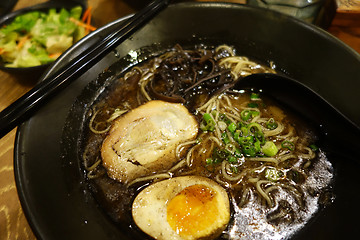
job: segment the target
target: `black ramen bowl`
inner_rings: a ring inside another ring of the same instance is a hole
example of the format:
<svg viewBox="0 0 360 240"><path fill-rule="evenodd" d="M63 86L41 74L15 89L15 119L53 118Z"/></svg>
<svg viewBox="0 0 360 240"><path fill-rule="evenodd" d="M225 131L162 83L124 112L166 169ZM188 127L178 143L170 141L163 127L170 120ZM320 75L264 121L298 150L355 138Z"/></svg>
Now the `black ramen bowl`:
<svg viewBox="0 0 360 240"><path fill-rule="evenodd" d="M342 42L321 29L280 13L247 6L227 3L206 3L181 3L171 5L105 57L39 110L33 117L18 128L15 146L15 173L18 192L25 214L36 236L41 239L142 239L145 235L135 233L126 226L119 226L110 219L95 200L87 187L86 180L80 159L81 130L87 109L110 80L138 62L151 56L155 53L173 46L178 43L186 48L198 44L213 45L226 44L234 46L240 55L244 55L263 62L273 61L280 72L296 79L319 94L355 124L360 126L360 111L356 105L360 102L360 55ZM335 167L334 202L317 213L305 227L294 235L291 239L339 239L357 236L358 217L360 213L359 200L360 194L357 190L357 176L360 170L359 156L330 153L329 159ZM102 38L121 24L124 19L120 19L86 36L57 60L45 74L43 78L54 72L96 40ZM338 136L327 136L334 139Z"/></svg>
<svg viewBox="0 0 360 240"><path fill-rule="evenodd" d="M62 8L69 9L76 6L82 6L83 10L88 6L81 1L71 1L73 0L60 1L54 0L56 1L50 1L24 8L11 12L5 15L0 18L0 26L4 26L12 22L17 16L34 11L48 12L49 9L54 8L58 10ZM7 72L21 78L24 77L31 80L38 80L38 79L52 63L49 63L37 66L31 67L22 67L14 68L5 66L1 58L0 60L0 70Z"/></svg>

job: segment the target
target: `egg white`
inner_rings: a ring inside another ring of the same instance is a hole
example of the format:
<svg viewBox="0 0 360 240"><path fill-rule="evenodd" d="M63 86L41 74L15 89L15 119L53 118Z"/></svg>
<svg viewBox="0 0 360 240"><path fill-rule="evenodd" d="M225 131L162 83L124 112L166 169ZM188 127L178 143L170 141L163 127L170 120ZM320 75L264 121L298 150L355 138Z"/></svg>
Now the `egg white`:
<svg viewBox="0 0 360 240"><path fill-rule="evenodd" d="M230 218L230 214L229 199L225 189L215 182L207 178L198 176L181 176L158 182L147 187L140 192L135 199L132 206L132 215L135 222L142 231L156 239L172 240L181 239L212 239L218 237L226 227ZM204 229L198 229L194 236L185 235L180 235L172 228L167 220L167 207L171 200L179 194L182 190L194 185L203 185L215 193L216 202L217 206L215 206L218 211L216 219L211 225L210 228Z"/></svg>

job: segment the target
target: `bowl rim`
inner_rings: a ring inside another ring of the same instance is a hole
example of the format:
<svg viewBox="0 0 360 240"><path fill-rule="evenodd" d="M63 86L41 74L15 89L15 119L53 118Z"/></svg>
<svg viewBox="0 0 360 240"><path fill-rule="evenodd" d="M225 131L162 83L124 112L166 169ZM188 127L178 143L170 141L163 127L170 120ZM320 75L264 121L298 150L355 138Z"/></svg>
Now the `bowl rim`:
<svg viewBox="0 0 360 240"><path fill-rule="evenodd" d="M14 8L18 1L19 0L9 0L11 1L6 1L6 3L1 6L4 6L4 8L1 14L0 13L0 17L1 17L7 14Z"/></svg>

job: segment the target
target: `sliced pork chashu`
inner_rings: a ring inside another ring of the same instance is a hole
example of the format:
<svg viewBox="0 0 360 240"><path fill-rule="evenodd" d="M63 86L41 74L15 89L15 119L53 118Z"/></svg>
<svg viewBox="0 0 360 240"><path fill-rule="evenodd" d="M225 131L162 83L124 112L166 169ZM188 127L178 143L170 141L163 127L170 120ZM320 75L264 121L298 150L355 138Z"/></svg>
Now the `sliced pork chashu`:
<svg viewBox="0 0 360 240"><path fill-rule="evenodd" d="M153 100L129 112L115 121L108 135L102 144L101 154L104 166L107 170L109 176L114 179L125 183L134 180L135 178L145 176L155 171L168 169L177 161L175 153L176 146L181 143L196 138L198 131L198 124L196 120L183 105L156 100Z"/></svg>

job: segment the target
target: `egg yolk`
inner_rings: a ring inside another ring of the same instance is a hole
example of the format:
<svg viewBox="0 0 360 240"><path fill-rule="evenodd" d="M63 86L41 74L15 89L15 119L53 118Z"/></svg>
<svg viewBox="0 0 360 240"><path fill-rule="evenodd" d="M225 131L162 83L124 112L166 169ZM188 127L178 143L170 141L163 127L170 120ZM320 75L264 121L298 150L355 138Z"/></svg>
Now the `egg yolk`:
<svg viewBox="0 0 360 240"><path fill-rule="evenodd" d="M208 187L204 185L193 185L186 188L176 195L169 203L167 207L167 220L169 224L174 231L181 236L193 236L200 231L208 229L211 231L211 227L216 220L218 216L217 199L215 196L216 192L212 190Z"/></svg>

